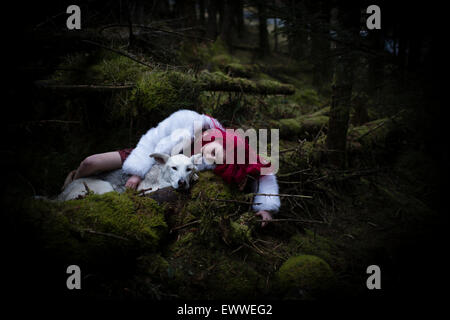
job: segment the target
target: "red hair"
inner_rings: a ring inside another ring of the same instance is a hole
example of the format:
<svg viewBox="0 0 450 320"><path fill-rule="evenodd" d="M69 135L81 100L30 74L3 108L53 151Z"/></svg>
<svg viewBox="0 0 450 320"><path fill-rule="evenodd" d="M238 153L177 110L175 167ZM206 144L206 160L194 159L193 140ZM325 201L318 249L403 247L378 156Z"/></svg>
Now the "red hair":
<svg viewBox="0 0 450 320"><path fill-rule="evenodd" d="M222 144L225 154L230 155L232 151L234 155L233 161L225 157L223 164L216 164L214 171L214 173L220 176L228 183L235 183L240 184L246 179L247 175L257 178L261 175L261 168L266 167L270 167L270 162L264 163L260 160L262 160L250 146L246 140L237 133L223 130L215 125L214 119L211 116L215 129L208 131L207 137L209 141L205 141L202 138L202 146L214 141L217 141ZM242 152L245 152L245 162L242 164L237 164L238 154L242 154ZM234 150L227 150L227 145L232 146Z"/></svg>

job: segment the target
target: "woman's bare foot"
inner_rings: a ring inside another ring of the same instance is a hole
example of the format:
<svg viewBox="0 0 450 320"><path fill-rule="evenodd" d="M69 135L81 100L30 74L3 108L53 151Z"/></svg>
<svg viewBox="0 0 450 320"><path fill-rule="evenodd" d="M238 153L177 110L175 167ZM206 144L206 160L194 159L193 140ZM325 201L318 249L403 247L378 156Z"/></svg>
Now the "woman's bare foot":
<svg viewBox="0 0 450 320"><path fill-rule="evenodd" d="M61 191L63 191L69 183L73 181L77 170L74 170L70 172L67 176L61 189Z"/></svg>

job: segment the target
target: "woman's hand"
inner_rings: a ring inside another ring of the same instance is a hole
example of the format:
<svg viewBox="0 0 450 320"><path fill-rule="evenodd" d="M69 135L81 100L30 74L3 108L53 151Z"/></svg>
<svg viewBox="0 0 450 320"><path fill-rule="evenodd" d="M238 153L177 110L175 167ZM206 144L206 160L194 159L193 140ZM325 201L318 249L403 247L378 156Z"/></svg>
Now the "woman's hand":
<svg viewBox="0 0 450 320"><path fill-rule="evenodd" d="M256 213L257 216L261 216L261 217L263 221L261 225L261 227L265 227L266 226L268 222L265 222L272 220L272 214L267 211L261 210Z"/></svg>
<svg viewBox="0 0 450 320"><path fill-rule="evenodd" d="M125 185L128 188L135 189L137 188L139 184L142 180L139 176L133 175L127 181Z"/></svg>

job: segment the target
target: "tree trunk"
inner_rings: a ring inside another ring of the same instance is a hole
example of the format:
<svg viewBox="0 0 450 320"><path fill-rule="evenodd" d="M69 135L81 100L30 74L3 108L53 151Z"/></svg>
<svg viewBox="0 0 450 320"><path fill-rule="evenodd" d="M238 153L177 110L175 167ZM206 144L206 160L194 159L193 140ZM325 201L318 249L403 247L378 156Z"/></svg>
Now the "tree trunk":
<svg viewBox="0 0 450 320"><path fill-rule="evenodd" d="M351 102L353 81L354 77L353 70L355 66L355 60L358 58L353 51L345 50L342 40L351 39L358 42L359 24L359 19L354 20L359 16L360 12L353 10L339 10L339 23L337 35L337 39L342 41L336 41L336 50L342 53L337 58L336 62L332 97L331 104L327 138L326 142L329 152L328 159L330 164L339 167L345 167L346 153L347 135ZM346 12L342 15L341 16L341 12Z"/></svg>
<svg viewBox="0 0 450 320"><path fill-rule="evenodd" d="M270 48L267 27L267 21L266 8L263 2L259 1L257 5L258 10L259 26L259 40L260 56L264 56L270 53Z"/></svg>
<svg viewBox="0 0 450 320"><path fill-rule="evenodd" d="M230 51L232 48L232 0L224 0L223 3L223 11L222 24L220 30L220 36L225 42L229 49Z"/></svg>
<svg viewBox="0 0 450 320"><path fill-rule="evenodd" d="M207 22L207 29L206 33L208 38L215 40L217 36L217 10L216 1L212 0L209 0L207 6L208 19Z"/></svg>
<svg viewBox="0 0 450 320"><path fill-rule="evenodd" d="M199 22L201 26L205 26L205 0L200 0L198 1L199 7Z"/></svg>
<svg viewBox="0 0 450 320"><path fill-rule="evenodd" d="M244 14L243 1L238 1L240 0L236 1L236 5L234 6L235 12L236 21L237 31L238 37L241 38L243 37L245 31L244 18Z"/></svg>

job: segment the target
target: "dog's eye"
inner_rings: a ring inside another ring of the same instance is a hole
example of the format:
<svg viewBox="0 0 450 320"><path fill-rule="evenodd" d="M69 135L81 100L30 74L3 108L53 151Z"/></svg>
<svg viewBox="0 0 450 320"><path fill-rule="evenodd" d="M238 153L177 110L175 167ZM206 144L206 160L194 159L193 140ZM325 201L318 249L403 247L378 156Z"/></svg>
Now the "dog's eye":
<svg viewBox="0 0 450 320"><path fill-rule="evenodd" d="M186 171L189 172L193 169L190 168L187 168Z"/></svg>
<svg viewBox="0 0 450 320"><path fill-rule="evenodd" d="M172 167L172 169L176 171L177 169L177 167Z"/></svg>

